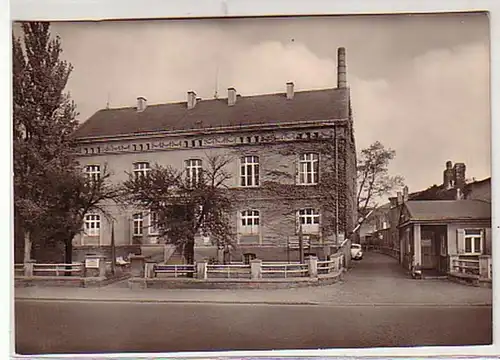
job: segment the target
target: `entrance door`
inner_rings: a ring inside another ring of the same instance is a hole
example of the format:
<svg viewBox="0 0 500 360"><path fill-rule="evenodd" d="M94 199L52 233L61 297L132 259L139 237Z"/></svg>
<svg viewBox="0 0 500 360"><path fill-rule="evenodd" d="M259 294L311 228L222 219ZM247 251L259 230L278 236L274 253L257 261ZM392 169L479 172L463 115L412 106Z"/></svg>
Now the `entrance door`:
<svg viewBox="0 0 500 360"><path fill-rule="evenodd" d="M434 242L434 237L432 232L427 233L422 231L421 246L422 264L422 268L427 269L436 269L438 264L437 263L437 259L436 248Z"/></svg>

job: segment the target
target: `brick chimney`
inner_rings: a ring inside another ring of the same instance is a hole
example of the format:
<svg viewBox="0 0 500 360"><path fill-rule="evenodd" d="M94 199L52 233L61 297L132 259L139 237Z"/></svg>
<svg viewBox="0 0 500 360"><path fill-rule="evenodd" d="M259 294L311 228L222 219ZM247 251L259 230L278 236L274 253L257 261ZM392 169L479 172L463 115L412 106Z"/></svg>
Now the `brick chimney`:
<svg viewBox="0 0 500 360"><path fill-rule="evenodd" d="M137 112L142 112L146 109L147 105L147 99L144 97L137 97Z"/></svg>
<svg viewBox="0 0 500 360"><path fill-rule="evenodd" d="M465 182L466 178L465 177L466 167L464 163L456 163L454 166L454 173L455 187L463 190L465 186Z"/></svg>
<svg viewBox="0 0 500 360"><path fill-rule="evenodd" d="M345 48L343 47L339 47L337 51L337 88L345 88L347 87L346 66L346 57Z"/></svg>
<svg viewBox="0 0 500 360"><path fill-rule="evenodd" d="M236 102L237 97L236 94L236 89L232 87L231 87L229 88L228 89L228 106L234 106Z"/></svg>
<svg viewBox="0 0 500 360"><path fill-rule="evenodd" d="M193 109L196 105L197 100L196 93L193 91L189 91L187 94L187 108L189 109Z"/></svg>
<svg viewBox="0 0 500 360"><path fill-rule="evenodd" d="M403 196L402 192L397 192L397 204L398 206L403 204Z"/></svg>
<svg viewBox="0 0 500 360"><path fill-rule="evenodd" d="M286 95L288 100L292 100L294 97L294 83L292 82L287 82L286 85Z"/></svg>
<svg viewBox="0 0 500 360"><path fill-rule="evenodd" d="M455 179L455 173L453 167L452 161L447 161L446 163L446 167L443 173L443 186L447 189L451 189L454 187Z"/></svg>
<svg viewBox="0 0 500 360"><path fill-rule="evenodd" d="M404 186L403 191L403 202L407 202L409 199L409 191L408 186Z"/></svg>

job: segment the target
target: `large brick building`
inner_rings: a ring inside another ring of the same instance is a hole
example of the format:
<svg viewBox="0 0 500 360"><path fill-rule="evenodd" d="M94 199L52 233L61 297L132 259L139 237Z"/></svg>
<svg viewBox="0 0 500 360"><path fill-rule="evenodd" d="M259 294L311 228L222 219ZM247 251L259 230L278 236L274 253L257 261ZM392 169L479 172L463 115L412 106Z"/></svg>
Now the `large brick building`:
<svg viewBox="0 0 500 360"><path fill-rule="evenodd" d="M91 176L100 173L106 167L111 174L110 181L118 183L127 179L129 173L146 171L155 164L172 166L194 174L202 167L207 156L218 154L230 155L233 160L226 169L233 175L228 184L236 199L233 222L237 252L251 251L261 258L283 258L290 239L297 236L299 225L317 247L319 257L330 251L328 246L337 243L353 230L356 214L355 204L356 184L356 156L349 88L346 79L345 49L338 48L338 82L336 88L296 92L293 83L287 83L284 93L243 97L237 94L235 88L229 88L227 98L199 99L193 91L187 92L187 101L149 106L145 98L139 97L135 107L100 110L81 125L76 134L78 159ZM153 215L130 208L125 209L110 204L110 211L114 217L115 241L117 246L161 243L156 234ZM75 249L91 246L109 246L111 239L111 226L106 217L96 213L85 216L84 233L74 239ZM196 244L196 254L209 255L213 249L209 239L199 237ZM324 202L318 191L319 183L333 180L330 197L335 201ZM264 184L275 181L294 190L279 194L271 192ZM276 180L278 172L282 177Z"/></svg>

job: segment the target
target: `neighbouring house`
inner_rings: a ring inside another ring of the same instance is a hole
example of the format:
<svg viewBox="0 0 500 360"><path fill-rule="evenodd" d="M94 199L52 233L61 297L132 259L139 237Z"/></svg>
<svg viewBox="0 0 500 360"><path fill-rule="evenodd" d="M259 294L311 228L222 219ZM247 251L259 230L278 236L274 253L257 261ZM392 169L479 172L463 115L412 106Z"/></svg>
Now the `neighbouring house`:
<svg viewBox="0 0 500 360"><path fill-rule="evenodd" d="M474 180L470 181L465 180L465 164L448 161L443 172L443 183L418 192L409 193L407 186L394 197L389 198L390 202L380 207L378 212L374 212L369 224L376 224L374 231L365 235L369 240L371 245L381 248L399 258L399 262L406 268L410 270L412 265L417 263L425 267L426 273L444 274L450 270L450 260L456 256L465 257L478 257L478 253L474 247L472 256L469 252L470 246L469 239L466 246L462 238L473 238L474 232L481 238L481 253L488 256L491 251L491 178L478 181ZM420 212L425 210L429 214L434 212L434 217L427 218ZM416 235L420 236L419 245L415 246ZM408 217L407 223L402 223L403 214Z"/></svg>
<svg viewBox="0 0 500 360"><path fill-rule="evenodd" d="M491 244L492 240L491 225L491 204L480 200L425 200L417 201L411 200L403 204L398 226L400 231L400 236L402 259L402 265L410 271L412 265L419 265L422 269L424 274L446 274L451 270L450 257L457 256L464 258L476 258L480 255L491 255Z"/></svg>
<svg viewBox="0 0 500 360"><path fill-rule="evenodd" d="M302 224L302 233L310 238L311 252L325 258L333 248L352 232L356 219L356 153L350 95L346 79L345 48L338 48L337 61L337 87L323 90L296 91L292 82L287 83L284 93L249 96L240 96L233 87L228 89L227 98L199 99L193 91L187 92L187 101L150 106L145 98L139 96L136 107L100 110L83 123L75 134L78 160L85 168L89 176L99 176L105 167L111 172L110 181L119 183L127 179L127 173L146 173L155 164L173 166L195 176L202 171L206 155L229 155L234 159L228 167L232 177L226 185L233 191L237 199L231 221L234 229L235 259L241 259L243 253L253 253L262 259L276 260L297 259L299 252L290 253L289 240L298 237L298 224ZM158 237L154 213L132 208L122 209L110 203L108 211L114 216L115 243L118 247L161 244L166 241ZM85 216L84 232L74 239L75 254L107 248L111 241L111 223L103 214L90 213ZM336 182L334 186L335 206L326 208L318 198L317 187L327 166L335 168ZM272 179L277 171L288 176L287 184L297 190L287 195L271 196L262 189L264 184ZM196 240L195 258L217 256L217 250L208 237L199 236ZM329 162L320 152L326 143L335 149L335 162Z"/></svg>

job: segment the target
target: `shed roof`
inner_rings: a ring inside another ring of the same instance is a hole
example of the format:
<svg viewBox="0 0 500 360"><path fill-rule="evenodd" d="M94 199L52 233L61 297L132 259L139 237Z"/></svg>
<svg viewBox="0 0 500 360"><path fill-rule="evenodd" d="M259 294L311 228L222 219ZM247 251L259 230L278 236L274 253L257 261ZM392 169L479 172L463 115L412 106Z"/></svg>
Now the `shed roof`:
<svg viewBox="0 0 500 360"><path fill-rule="evenodd" d="M197 129L205 129L221 127L236 127L248 125L264 125L294 122L345 119L349 118L349 90L345 88L315 90L295 92L293 99L288 99L284 93L252 96L245 97L238 96L235 106L228 106L227 99L200 100L193 109L187 109L187 101L181 102L157 105L148 105L144 111L140 112L134 107L101 110L97 112L81 125L74 135L76 139L125 135Z"/></svg>
<svg viewBox="0 0 500 360"><path fill-rule="evenodd" d="M491 219L491 204L478 200L421 200L419 201L409 201L405 203L406 208L408 211L410 216L410 220L415 221L457 220L468 220Z"/></svg>

